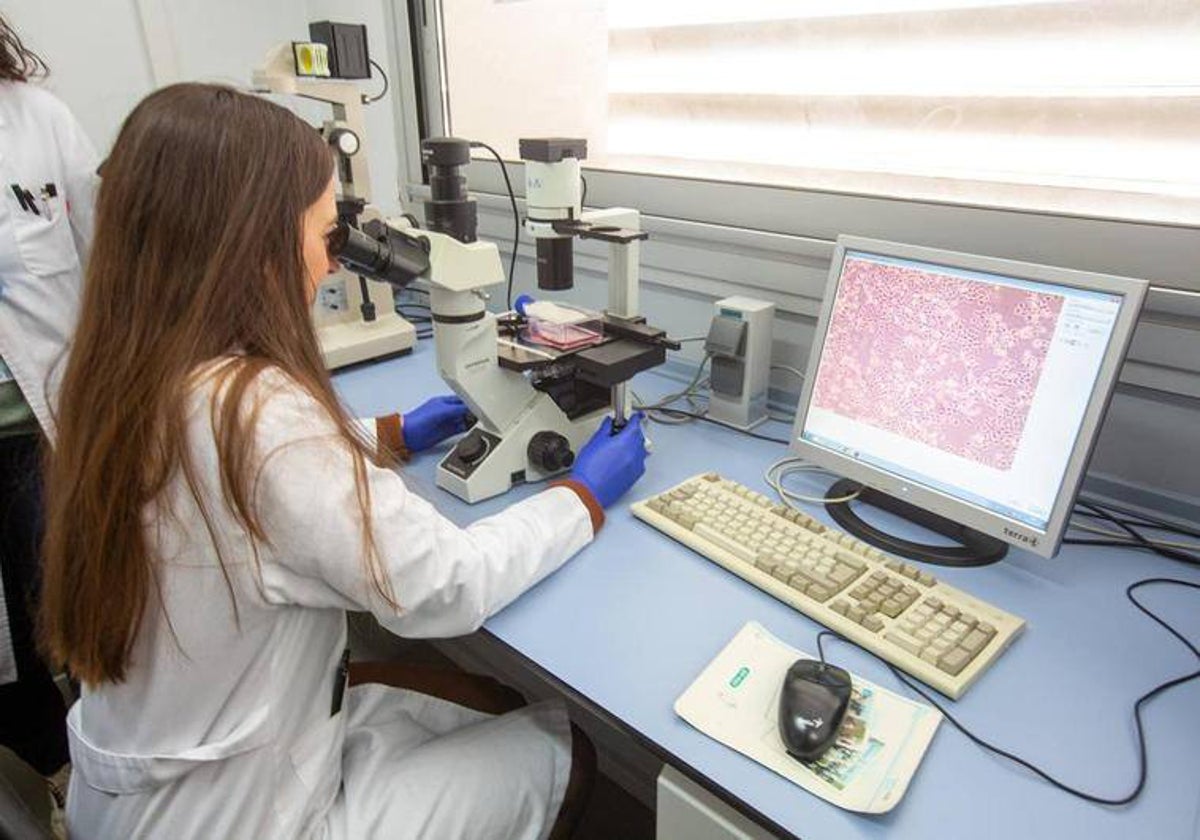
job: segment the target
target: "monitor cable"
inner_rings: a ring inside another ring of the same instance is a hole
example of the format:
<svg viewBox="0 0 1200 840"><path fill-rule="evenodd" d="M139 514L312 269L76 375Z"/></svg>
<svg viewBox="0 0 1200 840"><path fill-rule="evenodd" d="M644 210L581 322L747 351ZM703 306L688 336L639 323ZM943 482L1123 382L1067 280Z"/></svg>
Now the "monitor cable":
<svg viewBox="0 0 1200 840"><path fill-rule="evenodd" d="M1200 678L1200 668L1163 682L1143 694L1133 706L1138 748L1138 773L1136 783L1130 793L1117 797L1106 797L1086 792L1061 781L1028 760L993 744L974 733L952 715L923 689L908 678L889 662L857 644L831 631L818 632L817 645L823 663L822 637L832 637L848 643L883 663L899 681L934 707L958 730L972 742L987 751L1007 759L1029 770L1061 791L1092 803L1113 806L1127 805L1137 799L1143 791L1147 780L1147 749L1142 716L1142 706L1155 697L1173 688ZM1148 578L1129 584L1124 593L1133 605L1179 640L1200 662L1200 650L1177 630L1135 597L1134 592L1144 587L1154 585L1168 585L1200 590L1200 584L1172 578Z"/></svg>
<svg viewBox="0 0 1200 840"><path fill-rule="evenodd" d="M1090 499L1080 499L1076 505L1075 514L1098 520L1107 520L1114 523L1117 519L1126 524L1156 530L1164 530L1169 533L1200 538L1200 529L1192 528L1148 514L1124 509L1114 503L1103 504ZM1081 506L1086 506L1086 510L1080 510Z"/></svg>
<svg viewBox="0 0 1200 840"><path fill-rule="evenodd" d="M1094 513L1102 519L1108 521L1128 534L1128 539L1122 537L1109 539L1090 539L1068 538L1062 541L1067 544L1077 544L1099 546L1113 546L1143 548L1163 557L1185 563L1192 566L1200 565L1200 554L1194 553L1178 546L1154 541L1147 538L1129 522L1107 511L1104 507L1087 501L1079 500L1076 505ZM1169 524L1164 524L1164 530L1179 530Z"/></svg>

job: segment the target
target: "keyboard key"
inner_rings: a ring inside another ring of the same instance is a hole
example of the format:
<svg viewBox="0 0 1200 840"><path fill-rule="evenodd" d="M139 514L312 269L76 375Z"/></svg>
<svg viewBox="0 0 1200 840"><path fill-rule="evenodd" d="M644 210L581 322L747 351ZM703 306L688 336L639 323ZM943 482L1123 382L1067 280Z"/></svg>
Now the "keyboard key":
<svg viewBox="0 0 1200 840"><path fill-rule="evenodd" d="M890 630L883 636L910 653L918 656L925 646L920 641L896 630Z"/></svg>
<svg viewBox="0 0 1200 840"><path fill-rule="evenodd" d="M969 652L973 656L979 653L987 644L991 638L977 629L970 632L961 642L961 646Z"/></svg>
<svg viewBox="0 0 1200 840"><path fill-rule="evenodd" d="M802 574L794 574L786 581L790 587L799 592L811 596L811 590L815 586L811 580Z"/></svg>
<svg viewBox="0 0 1200 840"><path fill-rule="evenodd" d="M830 572L829 577L841 587L843 587L855 579L861 574L861 571L846 565L839 565Z"/></svg>
<svg viewBox="0 0 1200 840"><path fill-rule="evenodd" d="M889 598L884 600L879 610L892 619L897 617L903 609L902 605L894 599Z"/></svg>
<svg viewBox="0 0 1200 840"><path fill-rule="evenodd" d="M756 567L769 574L778 566L779 562L778 558L774 555L769 553L763 553L758 555L755 561Z"/></svg>
<svg viewBox="0 0 1200 840"><path fill-rule="evenodd" d="M938 660L937 664L939 668L949 674L956 675L960 673L972 659L971 653L960 647L957 647L950 650L946 653Z"/></svg>
<svg viewBox="0 0 1200 840"><path fill-rule="evenodd" d="M694 529L697 534L711 541L726 551L738 557L748 563L754 563L754 555L738 541L728 538L720 531L705 522L699 522Z"/></svg>

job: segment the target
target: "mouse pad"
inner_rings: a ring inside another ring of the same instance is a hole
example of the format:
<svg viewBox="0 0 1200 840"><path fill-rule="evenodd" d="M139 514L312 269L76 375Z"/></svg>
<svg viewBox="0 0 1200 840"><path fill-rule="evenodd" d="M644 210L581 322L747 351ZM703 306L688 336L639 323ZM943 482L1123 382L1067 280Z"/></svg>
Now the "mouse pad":
<svg viewBox="0 0 1200 840"><path fill-rule="evenodd" d="M943 716L930 706L906 698L852 675L853 695L835 742L818 761L806 765L788 755L778 734L777 719L780 688L786 669L799 658L813 658L779 641L757 622L748 622L676 701L675 712L695 728L749 757L823 799L848 810L877 814L891 810L902 798Z"/></svg>

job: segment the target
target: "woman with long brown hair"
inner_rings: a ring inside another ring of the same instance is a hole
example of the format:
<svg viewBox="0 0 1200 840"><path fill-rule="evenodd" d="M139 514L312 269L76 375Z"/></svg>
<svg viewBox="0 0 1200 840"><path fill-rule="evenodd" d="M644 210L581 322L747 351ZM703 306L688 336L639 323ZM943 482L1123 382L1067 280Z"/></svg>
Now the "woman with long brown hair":
<svg viewBox="0 0 1200 840"><path fill-rule="evenodd" d="M36 603L40 565L41 507L40 447L54 436L53 400L63 355L75 321L82 279L82 264L90 238L96 156L84 132L64 104L35 82L48 71L41 58L28 49L5 19L0 16L0 745L11 749L43 775L54 774L68 761L65 706L61 693L36 649L32 605Z"/></svg>
<svg viewBox="0 0 1200 840"><path fill-rule="evenodd" d="M463 530L447 522L391 470L377 465L418 436L426 443L462 428L440 408L377 423L372 435L347 417L323 368L308 315L316 284L333 267L325 239L336 227L332 158L318 134L280 106L221 87L186 83L152 93L129 115L103 168L95 237L78 328L60 399L59 442L49 469L42 630L47 649L83 681L83 695L68 717L73 765L67 822L79 837L561 837L560 807L572 779L568 722L559 706L532 706L497 717L412 691L360 680L343 694L347 610L370 610L386 628L405 636L441 636L467 633L589 542L604 519L600 501L611 502L641 474L644 451L638 423L589 443L586 471Z"/></svg>

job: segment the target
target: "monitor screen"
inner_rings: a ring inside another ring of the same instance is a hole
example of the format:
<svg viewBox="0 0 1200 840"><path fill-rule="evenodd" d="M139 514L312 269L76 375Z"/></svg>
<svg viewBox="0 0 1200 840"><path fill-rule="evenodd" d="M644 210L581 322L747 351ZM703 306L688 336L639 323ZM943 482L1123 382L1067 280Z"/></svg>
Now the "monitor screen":
<svg viewBox="0 0 1200 840"><path fill-rule="evenodd" d="M821 465L994 536L1050 554L1058 547L1065 498L1073 499L1145 290L1144 282L908 246L846 238L839 241L796 425L793 448Z"/></svg>

